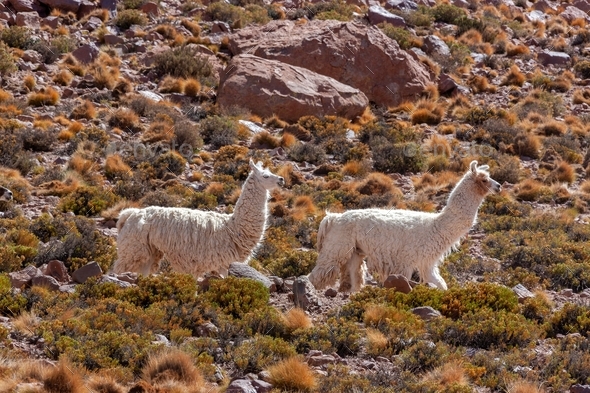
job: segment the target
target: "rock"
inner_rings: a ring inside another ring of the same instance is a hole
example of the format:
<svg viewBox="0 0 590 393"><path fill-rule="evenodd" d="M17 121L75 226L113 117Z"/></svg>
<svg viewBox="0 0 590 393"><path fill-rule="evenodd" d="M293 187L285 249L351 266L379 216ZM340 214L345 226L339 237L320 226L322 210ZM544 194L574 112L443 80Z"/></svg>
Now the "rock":
<svg viewBox="0 0 590 393"><path fill-rule="evenodd" d="M394 288L396 291L401 292L406 294L411 292L412 288L407 278L402 275L393 274L388 277L383 284L384 288Z"/></svg>
<svg viewBox="0 0 590 393"><path fill-rule="evenodd" d="M60 286L59 282L53 277L45 275L39 275L34 277L33 277L31 281L31 286L36 286L45 287L51 290L55 291L59 290Z"/></svg>
<svg viewBox="0 0 590 393"><path fill-rule="evenodd" d="M571 57L566 53L553 51L543 50L542 52L538 53L537 58L539 62L543 65L547 66L548 65L552 65L567 66L571 64Z"/></svg>
<svg viewBox="0 0 590 393"><path fill-rule="evenodd" d="M164 99L163 98L161 95L150 91L141 90L136 92L144 97L152 100L158 102Z"/></svg>
<svg viewBox="0 0 590 393"><path fill-rule="evenodd" d="M92 62L97 59L100 53L100 49L93 43L89 43L81 46L72 52L72 54L76 59L82 63L87 64Z"/></svg>
<svg viewBox="0 0 590 393"><path fill-rule="evenodd" d="M423 47L426 53L430 55L441 56L450 56L451 54L450 50L446 43L442 39L435 35L429 35L423 39Z"/></svg>
<svg viewBox="0 0 590 393"><path fill-rule="evenodd" d="M85 16L91 13L95 10L98 9L98 5L91 1L87 0L82 0L78 9L77 14L78 19L82 19Z"/></svg>
<svg viewBox="0 0 590 393"><path fill-rule="evenodd" d="M452 94L459 93L468 94L468 89L461 85L453 79L450 75L444 73L439 76L438 89L441 94Z"/></svg>
<svg viewBox="0 0 590 393"><path fill-rule="evenodd" d="M38 52L34 50L24 50L22 57L21 55L22 60L36 64L41 63L43 60L43 56Z"/></svg>
<svg viewBox="0 0 590 393"><path fill-rule="evenodd" d="M219 274L215 272L209 272L204 275L204 277L200 278L197 280L197 284L202 291L206 291L210 288L211 280L216 279L223 279L223 277Z"/></svg>
<svg viewBox="0 0 590 393"><path fill-rule="evenodd" d="M138 273L131 272L127 272L125 273L120 273L115 275L115 277L119 280L127 282L131 284L137 284L138 278Z"/></svg>
<svg viewBox="0 0 590 393"><path fill-rule="evenodd" d="M102 26L103 23L102 20L96 17L92 16L88 20L84 25L84 29L88 30L89 31L93 31L97 29Z"/></svg>
<svg viewBox="0 0 590 393"><path fill-rule="evenodd" d="M104 275L97 281L100 283L112 283L116 285L121 288L128 288L132 286L132 284L128 282L120 280L115 276L113 275Z"/></svg>
<svg viewBox="0 0 590 393"><path fill-rule="evenodd" d="M93 261L81 267L72 273L72 277L75 282L82 284L86 282L88 278L97 276L101 276L103 272L98 263Z"/></svg>
<svg viewBox="0 0 590 393"><path fill-rule="evenodd" d="M30 12L34 11L40 13L47 13L47 7L43 5L37 0L8 0L8 3L10 3L17 13L24 12Z"/></svg>
<svg viewBox="0 0 590 393"><path fill-rule="evenodd" d="M547 13L549 11L554 11L557 9L547 1L543 0L540 0L535 2L531 8L535 10L542 11L543 13Z"/></svg>
<svg viewBox="0 0 590 393"><path fill-rule="evenodd" d="M577 19L588 20L588 14L580 9L574 6L567 6L565 10L559 14L559 15L569 23Z"/></svg>
<svg viewBox="0 0 590 393"><path fill-rule="evenodd" d="M167 346L170 346L171 344L167 337L161 334L154 334L155 340L151 342L153 343L151 344L159 344Z"/></svg>
<svg viewBox="0 0 590 393"><path fill-rule="evenodd" d="M246 379L238 379L231 382L225 391L227 393L256 393L256 390L252 385L251 381Z"/></svg>
<svg viewBox="0 0 590 393"><path fill-rule="evenodd" d="M272 21L261 28L253 26L241 29L229 37L229 47L232 54L251 53L257 56L281 61L299 67L303 67L320 74L328 76L363 91L369 100L384 106L395 106L404 101L415 99L432 80L427 68L406 51L401 50L397 42L384 35L376 26L366 26L359 23L315 19L307 23L302 24L287 20Z"/></svg>
<svg viewBox="0 0 590 393"><path fill-rule="evenodd" d="M372 5L368 11L368 18L370 23L374 25L385 22L391 24L396 27L405 27L406 25L405 21L403 18L388 11L384 8L379 5Z"/></svg>
<svg viewBox="0 0 590 393"><path fill-rule="evenodd" d="M238 120L238 123L245 126L248 130L254 134L260 133L261 132L266 131L264 127L262 127L251 121L245 120Z"/></svg>
<svg viewBox="0 0 590 393"><path fill-rule="evenodd" d="M255 380L251 381L252 386L253 386L257 393L269 393L272 391L273 387L270 383L262 380Z"/></svg>
<svg viewBox="0 0 590 393"><path fill-rule="evenodd" d="M266 381L264 382L269 382L271 381L271 377L270 373L266 370L264 370L260 372L259 371L258 376L259 380Z"/></svg>
<svg viewBox="0 0 590 393"><path fill-rule="evenodd" d="M309 357L307 361L308 364L313 367L317 367L328 364L333 364L336 362L336 358L334 356L322 354L321 355L317 355Z"/></svg>
<svg viewBox="0 0 590 393"><path fill-rule="evenodd" d="M231 29L228 23L219 21L215 22L214 22L211 28L211 33L213 34L226 33L230 33Z"/></svg>
<svg viewBox="0 0 590 393"><path fill-rule="evenodd" d="M281 278L277 276L269 276L268 278L275 284L277 291L282 291L284 288L284 280Z"/></svg>
<svg viewBox="0 0 590 393"><path fill-rule="evenodd" d="M71 294L76 292L76 288L77 284L65 284L67 285L62 285L59 287L59 291L63 293L69 293Z"/></svg>
<svg viewBox="0 0 590 393"><path fill-rule="evenodd" d="M71 278L68 273L67 269L62 261L56 260L52 260L47 263L47 265L44 270L44 274L55 278L59 282L65 283L70 282Z"/></svg>
<svg viewBox="0 0 590 393"><path fill-rule="evenodd" d="M38 29L40 26L40 18L37 12L31 11L33 12L20 12L16 14L15 22L17 26L25 26L32 29Z"/></svg>
<svg viewBox="0 0 590 393"><path fill-rule="evenodd" d="M405 11L417 10L419 5L415 2L411 0L387 0L384 5L385 9L391 9Z"/></svg>
<svg viewBox="0 0 590 393"><path fill-rule="evenodd" d="M572 5L577 8L585 12L586 13L590 13L590 2L587 0L576 0L578 1L574 1Z"/></svg>
<svg viewBox="0 0 590 393"><path fill-rule="evenodd" d="M301 276L296 278L293 285L293 299L296 306L301 308L304 310L308 310L310 307L319 305L320 303L315 289L313 285L309 280L307 276Z"/></svg>
<svg viewBox="0 0 590 393"><path fill-rule="evenodd" d="M150 1L151 2L147 2L140 7L141 11L148 15L157 16L159 15L159 11L158 4Z"/></svg>
<svg viewBox="0 0 590 393"><path fill-rule="evenodd" d="M228 271L228 275L241 278L247 278L252 279L261 283L272 292L276 292L276 285L270 279L259 272L245 263L234 262L230 264Z"/></svg>
<svg viewBox="0 0 590 393"><path fill-rule="evenodd" d="M52 9L56 9L55 8L66 11L70 11L76 13L81 4L81 0L38 0L42 3L45 4Z"/></svg>
<svg viewBox="0 0 590 393"><path fill-rule="evenodd" d="M516 295L520 304L521 303L526 299L535 297L535 295L525 287L521 284L518 284L512 288L513 291Z"/></svg>
<svg viewBox="0 0 590 393"><path fill-rule="evenodd" d="M573 297L573 290L569 288L565 289L563 289L560 293L560 295L568 298Z"/></svg>
<svg viewBox="0 0 590 393"><path fill-rule="evenodd" d="M198 336L201 337L216 337L219 330L212 322L207 322L197 326L196 331Z"/></svg>
<svg viewBox="0 0 590 393"><path fill-rule="evenodd" d="M338 292L333 288L329 288L325 291L324 295L327 297L333 298L337 296Z"/></svg>
<svg viewBox="0 0 590 393"><path fill-rule="evenodd" d="M429 320L435 318L441 317L442 315L439 311L429 306L423 306L421 307L416 307L412 309L411 308L411 312L423 319L425 320Z"/></svg>
<svg viewBox="0 0 590 393"><path fill-rule="evenodd" d="M17 288L21 288L27 286L34 277L38 276L43 274L37 267L30 265L19 271L7 273L10 278L12 287Z"/></svg>
<svg viewBox="0 0 590 393"><path fill-rule="evenodd" d="M286 121L295 122L302 116L311 115L318 117L329 115L334 115L351 119L361 115L369 103L367 97L360 91L326 76L317 74L304 68L294 66L278 61L266 59L248 54L243 54L233 58L221 75L217 101L221 107L241 106L262 117L270 117L275 115Z"/></svg>
<svg viewBox="0 0 590 393"><path fill-rule="evenodd" d="M543 12L544 11L535 10L534 11L528 12L524 14L525 18L530 22L543 22L547 20L548 19L548 15Z"/></svg>
<svg viewBox="0 0 590 393"><path fill-rule="evenodd" d="M585 385L575 384L570 387L570 393L590 393L590 385Z"/></svg>

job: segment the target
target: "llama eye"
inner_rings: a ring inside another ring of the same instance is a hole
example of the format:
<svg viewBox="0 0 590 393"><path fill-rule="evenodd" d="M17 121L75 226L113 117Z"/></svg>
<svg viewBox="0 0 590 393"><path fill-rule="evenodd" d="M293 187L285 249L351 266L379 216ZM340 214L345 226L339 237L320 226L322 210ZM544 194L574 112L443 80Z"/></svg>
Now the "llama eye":
<svg viewBox="0 0 590 393"><path fill-rule="evenodd" d="M263 175L264 178L269 178L269 175Z"/></svg>

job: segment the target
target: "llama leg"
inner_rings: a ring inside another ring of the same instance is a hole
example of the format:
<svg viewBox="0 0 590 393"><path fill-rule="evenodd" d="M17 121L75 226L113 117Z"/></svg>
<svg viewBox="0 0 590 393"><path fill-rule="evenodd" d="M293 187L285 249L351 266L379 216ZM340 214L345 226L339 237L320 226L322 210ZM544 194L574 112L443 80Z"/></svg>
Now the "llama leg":
<svg viewBox="0 0 590 393"><path fill-rule="evenodd" d="M364 284L364 280L363 263L364 255L359 253L358 251L355 251L346 265L342 266L340 276L340 285L339 292L358 292Z"/></svg>
<svg viewBox="0 0 590 393"><path fill-rule="evenodd" d="M438 288L443 290L447 290L447 285L445 281L441 276L437 265L431 270L427 271L423 279L422 277L421 277L423 281L431 283L437 286Z"/></svg>
<svg viewBox="0 0 590 393"><path fill-rule="evenodd" d="M135 238L129 241L124 237L119 236L117 240L117 259L111 269L111 271L115 273L132 272L143 272L146 261L149 260L150 256L145 245L138 243Z"/></svg>
<svg viewBox="0 0 590 393"><path fill-rule="evenodd" d="M335 283L337 279L340 269L350 260L355 248L354 245L354 239L348 239L351 243L343 243L341 238L334 241L327 238L323 245L320 253L317 259L316 266L309 275L309 279L316 289L322 289Z"/></svg>

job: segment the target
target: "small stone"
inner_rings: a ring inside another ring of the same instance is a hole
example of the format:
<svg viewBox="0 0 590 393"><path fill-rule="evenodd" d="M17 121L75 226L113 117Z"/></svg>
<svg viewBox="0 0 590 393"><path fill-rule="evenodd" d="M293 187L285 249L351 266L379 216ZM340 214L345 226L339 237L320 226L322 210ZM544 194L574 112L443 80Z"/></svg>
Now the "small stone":
<svg viewBox="0 0 590 393"><path fill-rule="evenodd" d="M93 261L81 267L72 273L72 277L75 282L82 284L86 282L88 278L97 276L101 276L103 274L102 270L98 264L98 263Z"/></svg>
<svg viewBox="0 0 590 393"><path fill-rule="evenodd" d="M590 385L585 385L575 384L570 387L570 393L590 393Z"/></svg>
<svg viewBox="0 0 590 393"><path fill-rule="evenodd" d="M62 285L59 287L59 291L63 293L68 293L70 294L75 293L77 284L65 284L67 285Z"/></svg>
<svg viewBox="0 0 590 393"><path fill-rule="evenodd" d="M158 16L159 15L159 11L158 4L153 2L147 2L140 7L141 11L148 15L154 16Z"/></svg>
<svg viewBox="0 0 590 393"><path fill-rule="evenodd" d="M25 26L32 29L38 29L40 26L40 21L39 14L34 11L30 12L18 12L16 15L16 26Z"/></svg>
<svg viewBox="0 0 590 393"><path fill-rule="evenodd" d="M257 393L268 393L272 391L273 387L271 384L265 381L261 380L253 380L251 383L252 385L255 389Z"/></svg>
<svg viewBox="0 0 590 393"><path fill-rule="evenodd" d="M326 297L333 298L337 296L338 292L333 288L328 288L325 292L324 294Z"/></svg>
<svg viewBox="0 0 590 393"><path fill-rule="evenodd" d="M251 381L244 379L238 379L233 381L232 381L225 391L227 393L256 393L256 390L252 385Z"/></svg>
<svg viewBox="0 0 590 393"><path fill-rule="evenodd" d="M277 291L282 291L284 288L284 283L283 279L277 276L269 276L268 278L275 284Z"/></svg>
<svg viewBox="0 0 590 393"><path fill-rule="evenodd" d="M568 288L569 289L564 289L560 292L560 296L561 295L565 297L569 297L568 298L573 296L573 290Z"/></svg>
<svg viewBox="0 0 590 393"><path fill-rule="evenodd" d="M424 306L420 307L417 307L412 309L411 311L416 315L425 320L429 320L435 318L441 317L442 315L439 311L429 306Z"/></svg>
<svg viewBox="0 0 590 393"><path fill-rule="evenodd" d="M38 275L40 276L33 277L31 281L31 285L34 286L46 287L47 288L55 291L59 290L60 286L59 282L53 277L45 275Z"/></svg>
<svg viewBox="0 0 590 393"><path fill-rule="evenodd" d="M81 46L72 52L72 56L73 56L79 61L84 64L88 64L92 62L97 59L100 53L100 50L95 44L91 43L87 44Z"/></svg>
<svg viewBox="0 0 590 393"><path fill-rule="evenodd" d="M50 260L44 270L44 274L50 276L54 277L58 282L66 283L70 281L71 279L63 262L58 260Z"/></svg>
<svg viewBox="0 0 590 393"><path fill-rule="evenodd" d="M261 283L272 292L276 292L276 285L270 279L247 264L246 263L232 262L228 269L228 275L241 278L248 278L257 281Z"/></svg>
<svg viewBox="0 0 590 393"><path fill-rule="evenodd" d="M372 361L364 360L361 364L362 367L367 370L371 370L376 368L376 363Z"/></svg>
<svg viewBox="0 0 590 393"><path fill-rule="evenodd" d="M336 358L334 356L330 355L316 355L318 356L313 356L308 358L307 362L310 366L315 367L317 367L328 364L333 364L336 362Z"/></svg>
<svg viewBox="0 0 590 393"><path fill-rule="evenodd" d="M259 380L265 381L266 382L270 382L271 378L271 377L270 373L266 370L264 370L258 373Z"/></svg>
<svg viewBox="0 0 590 393"><path fill-rule="evenodd" d="M169 339L168 341L167 337L161 334L156 334L154 335L155 339L156 340L152 341L152 344L159 344L167 346L169 346L171 345Z"/></svg>
<svg viewBox="0 0 590 393"><path fill-rule="evenodd" d="M407 278L402 275L391 275L387 278L383 284L384 288L392 288L399 292L406 294L411 292L412 288Z"/></svg>
<svg viewBox="0 0 590 393"><path fill-rule="evenodd" d="M524 302L525 299L531 298L535 297L535 295L525 287L521 284L518 284L512 288L513 291L516 295L520 303Z"/></svg>
<svg viewBox="0 0 590 393"><path fill-rule="evenodd" d="M98 282L102 284L103 283L112 283L116 285L121 288L128 288L132 286L132 284L128 282L120 280L115 276L111 275L103 275L99 280Z"/></svg>
<svg viewBox="0 0 590 393"><path fill-rule="evenodd" d="M550 65L563 66L567 66L571 64L571 58L569 54L562 52L543 50L542 52L538 53L537 58L540 63L545 66Z"/></svg>
<svg viewBox="0 0 590 393"><path fill-rule="evenodd" d="M374 359L379 362L384 362L389 363L391 362L390 359L387 358L382 356L378 356Z"/></svg>
<svg viewBox="0 0 590 393"><path fill-rule="evenodd" d="M117 274L115 275L117 279L127 282L131 284L137 284L138 278L139 277L138 273L130 272L125 272L127 273L123 273Z"/></svg>
<svg viewBox="0 0 590 393"><path fill-rule="evenodd" d="M300 276L294 281L293 288L294 302L296 306L306 310L313 306L317 306L321 304L320 303L315 288L309 280L307 276Z"/></svg>
<svg viewBox="0 0 590 393"><path fill-rule="evenodd" d="M388 11L384 8L379 5L372 5L369 9L368 14L368 18L371 24L375 25L383 22L391 24L396 27L405 27L406 25L405 20L401 17Z"/></svg>
<svg viewBox="0 0 590 393"><path fill-rule="evenodd" d="M219 330L212 322L207 322L200 325L196 328L197 335L200 337L215 337L217 334Z"/></svg>
<svg viewBox="0 0 590 393"><path fill-rule="evenodd" d="M11 282L12 287L17 288L21 288L28 285L33 278L43 274L37 267L30 265L25 268L17 272L10 272L9 275Z"/></svg>

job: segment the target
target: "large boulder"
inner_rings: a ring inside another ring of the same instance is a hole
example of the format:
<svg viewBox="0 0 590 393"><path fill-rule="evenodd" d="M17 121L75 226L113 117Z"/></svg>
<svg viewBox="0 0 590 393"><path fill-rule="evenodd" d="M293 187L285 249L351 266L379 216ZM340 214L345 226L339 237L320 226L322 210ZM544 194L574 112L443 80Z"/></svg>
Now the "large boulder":
<svg viewBox="0 0 590 393"><path fill-rule="evenodd" d="M343 83L356 88L365 93L369 100L384 106L394 106L418 96L432 79L427 68L409 53L401 49L397 43L385 35L376 26L367 26L354 22L343 22L332 20L313 20L303 25L287 20L273 21L262 27L253 26L242 29L229 37L229 48L233 55L248 53L264 58L276 60L296 66L306 68L317 73L331 77Z"/></svg>
<svg viewBox="0 0 590 393"><path fill-rule="evenodd" d="M62 10L67 11L77 12L82 0L39 0L40 2L45 4L52 9L58 8Z"/></svg>
<svg viewBox="0 0 590 393"><path fill-rule="evenodd" d="M47 7L43 5L37 0L8 0L8 3L13 7L16 12L30 12L35 11L41 13L47 13Z"/></svg>
<svg viewBox="0 0 590 393"><path fill-rule="evenodd" d="M233 58L226 68L222 73L218 93L218 102L222 107L241 106L262 117L268 117L275 115L286 121L297 121L301 116L312 115L319 117L327 115L335 115L351 119L361 115L369 103L367 97L360 91L326 76L315 73L306 69L248 54L243 54Z"/></svg>

